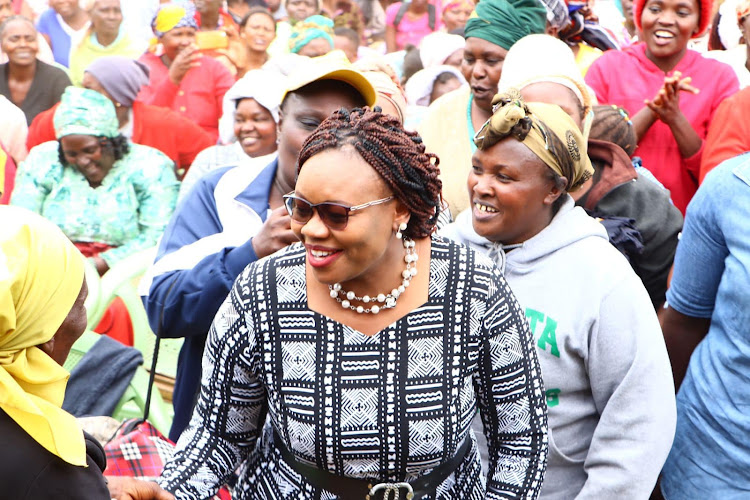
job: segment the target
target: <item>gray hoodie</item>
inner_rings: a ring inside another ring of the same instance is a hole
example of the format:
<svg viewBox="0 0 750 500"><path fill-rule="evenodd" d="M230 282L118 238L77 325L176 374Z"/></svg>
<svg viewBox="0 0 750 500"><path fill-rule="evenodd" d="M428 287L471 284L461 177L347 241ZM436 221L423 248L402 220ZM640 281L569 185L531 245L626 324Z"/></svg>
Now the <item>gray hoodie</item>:
<svg viewBox="0 0 750 500"><path fill-rule="evenodd" d="M473 232L471 209L462 212L441 234L493 256L526 313L536 342L546 390L549 415L549 461L540 499L648 499L671 447L676 423L675 394L670 364L660 327L649 297L642 283L623 256L609 244L604 227L589 216L569 198L548 226L537 235L512 250L490 242Z"/></svg>

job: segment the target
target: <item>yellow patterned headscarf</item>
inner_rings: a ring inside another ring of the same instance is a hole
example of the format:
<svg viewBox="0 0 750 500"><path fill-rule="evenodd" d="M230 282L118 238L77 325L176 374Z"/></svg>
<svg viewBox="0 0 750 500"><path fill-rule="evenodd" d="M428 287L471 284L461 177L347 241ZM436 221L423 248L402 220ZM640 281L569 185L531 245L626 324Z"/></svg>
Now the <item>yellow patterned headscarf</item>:
<svg viewBox="0 0 750 500"><path fill-rule="evenodd" d="M198 25L195 19L195 9L191 1L180 1L161 4L152 21L152 30L157 38L161 38L164 34L173 29L184 27L191 27L198 30Z"/></svg>
<svg viewBox="0 0 750 500"><path fill-rule="evenodd" d="M579 189L583 183L593 175L594 170L587 153L587 146L580 130L570 116L562 110L559 106L541 103L525 103L517 90L513 89L506 93L496 95L492 102L493 106L493 115L476 134L474 141L478 149L487 149L505 138L512 137L520 141L557 174L567 179L566 192L573 192Z"/></svg>
<svg viewBox="0 0 750 500"><path fill-rule="evenodd" d="M72 465L86 466L85 444L82 432L74 417L61 408L69 373L38 347L52 338L70 311L81 290L84 277L84 264L82 255L54 224L27 210L18 207L0 206L0 408L37 442L50 452Z"/></svg>

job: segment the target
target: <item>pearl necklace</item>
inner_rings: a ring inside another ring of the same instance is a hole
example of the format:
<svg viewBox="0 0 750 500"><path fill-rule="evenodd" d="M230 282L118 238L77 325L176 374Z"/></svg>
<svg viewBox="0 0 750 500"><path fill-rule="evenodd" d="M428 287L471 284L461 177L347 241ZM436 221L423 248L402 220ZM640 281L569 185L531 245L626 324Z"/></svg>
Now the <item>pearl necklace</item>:
<svg viewBox="0 0 750 500"><path fill-rule="evenodd" d="M342 305L343 309L349 309L360 314L376 314L385 309L394 308L399 297L410 284L411 279L417 274L416 264L418 257L415 248L415 241L403 237L403 244L406 251L404 259L406 265L405 269L402 273L402 284L387 294L382 293L375 295L365 295L361 297L357 296L353 291L344 291L340 283L329 285L330 296ZM351 304L352 299L365 304L374 303L370 306L355 306Z"/></svg>

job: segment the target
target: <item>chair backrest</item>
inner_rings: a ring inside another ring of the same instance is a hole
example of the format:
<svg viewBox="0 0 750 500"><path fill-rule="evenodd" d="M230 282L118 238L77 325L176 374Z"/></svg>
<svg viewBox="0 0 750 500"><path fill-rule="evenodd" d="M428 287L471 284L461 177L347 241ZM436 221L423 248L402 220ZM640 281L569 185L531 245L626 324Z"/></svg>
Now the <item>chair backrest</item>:
<svg viewBox="0 0 750 500"><path fill-rule="evenodd" d="M112 417L120 421L130 418L142 418L144 414L149 378L148 372L142 364L136 371L125 392L115 407ZM158 390L155 386L152 395L148 420L163 433L168 433L171 427L172 415L172 407L165 403ZM92 331L86 331L73 346L63 367L70 372L81 360L100 338L100 335Z"/></svg>
<svg viewBox="0 0 750 500"><path fill-rule="evenodd" d="M154 247L134 254L124 259L104 274L101 280L99 304L99 309L93 319L98 323L106 309L115 297L119 297L125 305L131 318L134 334L134 347L140 351L144 358L144 366L150 367L154 350L155 336L150 327L146 313L137 290L137 286L142 276L153 262L158 248ZM157 361L157 373L175 379L178 356L184 339L162 339L160 343L159 359Z"/></svg>

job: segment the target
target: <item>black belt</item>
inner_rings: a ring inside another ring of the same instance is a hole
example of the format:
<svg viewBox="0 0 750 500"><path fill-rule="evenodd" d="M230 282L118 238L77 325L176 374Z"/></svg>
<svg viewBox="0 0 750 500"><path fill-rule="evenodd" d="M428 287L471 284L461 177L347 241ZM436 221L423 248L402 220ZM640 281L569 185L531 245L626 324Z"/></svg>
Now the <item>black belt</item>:
<svg viewBox="0 0 750 500"><path fill-rule="evenodd" d="M274 427L273 432L274 442L286 463L315 487L324 489L336 495L342 500L370 500L396 498L419 500L423 497L434 492L439 485L461 464L470 448L470 437L467 436L452 459L434 468L431 472L408 483L392 483L341 476L298 462L287 448ZM413 491L413 496L408 496L409 488Z"/></svg>

